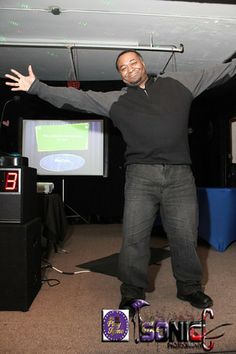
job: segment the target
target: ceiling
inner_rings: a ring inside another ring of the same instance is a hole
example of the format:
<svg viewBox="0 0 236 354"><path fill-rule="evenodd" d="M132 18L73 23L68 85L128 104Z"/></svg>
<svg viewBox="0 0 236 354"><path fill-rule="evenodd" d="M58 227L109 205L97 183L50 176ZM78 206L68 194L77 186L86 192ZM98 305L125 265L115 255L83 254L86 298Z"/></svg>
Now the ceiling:
<svg viewBox="0 0 236 354"><path fill-rule="evenodd" d="M115 69L114 63L117 55L123 48L135 48L140 49L150 73L158 73L163 70L174 49L174 53L165 71L175 70L190 71L225 61L236 52L236 5L230 4L173 1L141 0L68 0L64 1L60 0L5 1L0 0L0 78L13 67L26 74L28 64L32 64L35 73L39 79L52 81L81 80L117 80L119 76ZM181 53L181 43L184 47L185 52ZM165 48L169 52L162 52Z"/></svg>

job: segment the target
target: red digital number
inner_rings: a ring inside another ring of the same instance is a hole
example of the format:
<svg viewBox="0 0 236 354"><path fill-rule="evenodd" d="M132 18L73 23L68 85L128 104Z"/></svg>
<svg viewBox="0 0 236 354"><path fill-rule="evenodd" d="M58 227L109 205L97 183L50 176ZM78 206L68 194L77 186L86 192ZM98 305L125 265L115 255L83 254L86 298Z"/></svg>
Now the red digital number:
<svg viewBox="0 0 236 354"><path fill-rule="evenodd" d="M16 172L8 172L6 175L5 190L8 191L13 191L17 189L17 185L18 173Z"/></svg>

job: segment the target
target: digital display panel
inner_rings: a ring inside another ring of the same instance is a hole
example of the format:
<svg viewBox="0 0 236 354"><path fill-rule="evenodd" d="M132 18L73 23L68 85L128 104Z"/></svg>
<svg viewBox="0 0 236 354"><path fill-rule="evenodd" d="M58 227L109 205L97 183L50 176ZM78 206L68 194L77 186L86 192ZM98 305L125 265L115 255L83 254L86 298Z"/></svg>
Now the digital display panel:
<svg viewBox="0 0 236 354"><path fill-rule="evenodd" d="M11 169L0 169L0 193L18 193L20 192L19 183L19 170Z"/></svg>

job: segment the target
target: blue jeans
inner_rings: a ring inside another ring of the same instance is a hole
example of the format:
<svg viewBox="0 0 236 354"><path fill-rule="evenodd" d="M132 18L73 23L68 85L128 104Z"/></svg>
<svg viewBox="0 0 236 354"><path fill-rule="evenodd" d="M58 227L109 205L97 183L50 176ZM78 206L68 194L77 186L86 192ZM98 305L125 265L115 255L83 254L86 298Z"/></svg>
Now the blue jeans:
<svg viewBox="0 0 236 354"><path fill-rule="evenodd" d="M123 224L123 241L119 257L119 278L123 283L123 290L130 287L144 289L148 287L147 271L150 258L150 236L156 216L158 210L160 210L162 224L167 235L169 242L173 274L176 280L177 291L182 294L188 294L201 289L202 269L196 250L197 243L198 219L198 208L195 183L190 166L186 165L159 165L132 164L127 166L126 174L125 195L125 202Z"/></svg>

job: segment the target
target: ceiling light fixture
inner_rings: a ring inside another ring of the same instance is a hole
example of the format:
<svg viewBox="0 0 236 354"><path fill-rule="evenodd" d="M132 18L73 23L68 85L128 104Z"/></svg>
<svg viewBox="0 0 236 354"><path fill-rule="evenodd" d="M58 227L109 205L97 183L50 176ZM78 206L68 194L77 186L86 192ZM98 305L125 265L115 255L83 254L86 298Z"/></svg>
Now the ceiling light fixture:
<svg viewBox="0 0 236 354"><path fill-rule="evenodd" d="M59 6L49 6L48 11L49 9L49 13L50 12L54 15L60 15L62 11L61 10Z"/></svg>

